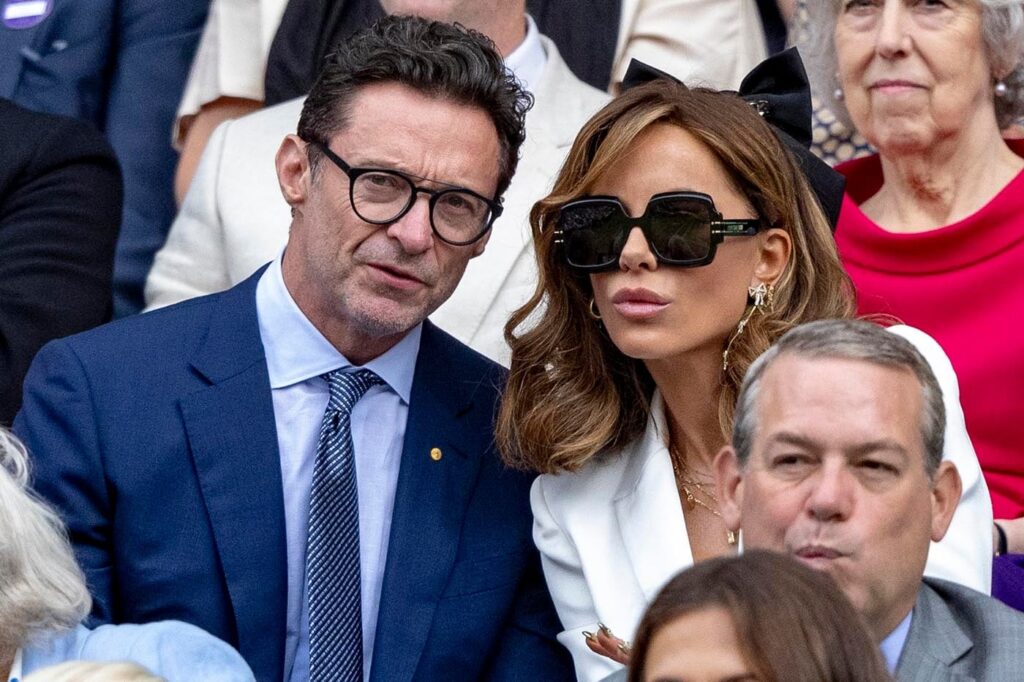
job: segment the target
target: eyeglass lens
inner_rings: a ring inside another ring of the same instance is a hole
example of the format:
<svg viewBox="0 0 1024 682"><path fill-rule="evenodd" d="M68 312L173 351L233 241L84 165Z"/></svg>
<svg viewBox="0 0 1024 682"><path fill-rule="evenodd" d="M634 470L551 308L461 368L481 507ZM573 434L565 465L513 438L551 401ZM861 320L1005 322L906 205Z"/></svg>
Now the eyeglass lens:
<svg viewBox="0 0 1024 682"><path fill-rule="evenodd" d="M582 267L598 267L612 264L617 261L633 227L641 226L656 255L663 260L679 264L695 263L706 259L711 249L711 208L706 201L689 197L664 197L651 200L643 218L632 218L627 216L618 202L609 199L587 200L565 206L562 210L559 220L564 236L565 252L570 265Z"/></svg>
<svg viewBox="0 0 1024 682"><path fill-rule="evenodd" d="M415 200L417 190L410 180L400 174L383 171L371 171L359 174L352 186L351 195L354 209L361 218L370 222L383 223L397 220L408 211ZM487 203L480 198L466 191L453 189L437 192L430 199L431 220L434 228L444 240L456 243L472 241L489 225L491 210Z"/></svg>

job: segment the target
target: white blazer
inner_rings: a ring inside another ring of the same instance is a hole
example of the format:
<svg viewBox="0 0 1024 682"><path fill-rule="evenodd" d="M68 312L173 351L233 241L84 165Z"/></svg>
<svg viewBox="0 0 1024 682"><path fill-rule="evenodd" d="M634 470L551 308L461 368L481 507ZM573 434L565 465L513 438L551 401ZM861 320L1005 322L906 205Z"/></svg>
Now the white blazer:
<svg viewBox="0 0 1024 682"><path fill-rule="evenodd" d="M652 401L650 423L640 440L620 452L602 455L577 473L539 476L532 487L531 500L534 517L534 540L540 551L546 580L564 629L557 639L572 653L579 681L598 681L622 667L588 650L582 631L594 632L602 622L616 635L631 642L648 603L672 576L694 563L667 446L668 433L663 400L656 391ZM992 508L988 490L965 426L956 376L946 355L933 339L919 330L902 325L888 329L912 341L929 362L942 388L947 417L943 458L955 462L963 482L963 495L945 539L931 546L925 575L948 579L986 593L990 592L992 553L991 538Z"/></svg>
<svg viewBox="0 0 1024 682"><path fill-rule="evenodd" d="M296 99L220 125L211 136L192 183L163 248L157 254L145 286L147 308L151 309L230 288L276 257L287 241L290 222L289 209L281 195L273 159L284 136L295 132L303 101ZM471 260L456 291L429 319L443 329L490 358L507 365L510 353L503 337L503 326L513 311L526 302L536 287L537 273L528 218L532 206L548 192L580 127L611 98L574 77L550 39L540 36L548 59L534 91L535 105L526 117L526 138L515 175L504 198L505 212L495 223L483 254Z"/></svg>

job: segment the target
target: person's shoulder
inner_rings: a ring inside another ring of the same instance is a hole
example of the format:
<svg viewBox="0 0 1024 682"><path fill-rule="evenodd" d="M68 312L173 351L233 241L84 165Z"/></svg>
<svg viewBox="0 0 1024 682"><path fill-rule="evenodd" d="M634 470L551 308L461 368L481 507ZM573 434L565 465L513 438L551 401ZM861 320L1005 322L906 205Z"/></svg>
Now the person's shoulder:
<svg viewBox="0 0 1024 682"><path fill-rule="evenodd" d="M898 335L910 342L929 364L940 383L944 385L950 378L955 380L956 376L948 356L939 343L931 336L923 330L904 324L896 324L885 328L888 332Z"/></svg>
<svg viewBox="0 0 1024 682"><path fill-rule="evenodd" d="M929 591L946 605L953 617L961 627L976 639L978 637L1008 639L1024 643L1024 614L1006 605L991 596L951 581L928 577L923 579L923 590Z"/></svg>
<svg viewBox="0 0 1024 682"><path fill-rule="evenodd" d="M228 121L223 124L228 132L228 141L238 140L239 145L248 142L249 146L258 139L273 137L276 143L280 143L281 139L289 133L295 133L304 102L304 98L299 97L248 114L239 118Z"/></svg>
<svg viewBox="0 0 1024 682"><path fill-rule="evenodd" d="M567 511L572 508L597 506L606 507L615 498L634 459L633 452L640 445L638 441L619 449L609 449L596 454L577 470L539 475L534 484L537 494L543 495L549 506Z"/></svg>
<svg viewBox="0 0 1024 682"><path fill-rule="evenodd" d="M50 342L43 349L48 353L59 347L68 349L84 362L94 362L114 366L130 364L132 359L140 356L147 359L147 363L170 358L192 351L200 343L214 316L227 314L243 314L238 305L223 305L226 297L241 298L239 289L244 283L232 289L191 299L157 310L119 319L84 332ZM253 298L251 313L255 321L255 303Z"/></svg>
<svg viewBox="0 0 1024 682"><path fill-rule="evenodd" d="M253 674L238 652L221 640L193 625L178 621L162 621L146 624L104 625L81 634L79 654L80 658L125 659L138 663L171 682L178 680L207 680L221 682L240 682L254 680Z"/></svg>
<svg viewBox="0 0 1024 682"><path fill-rule="evenodd" d="M113 163L114 153L103 135L89 122L71 117L30 110L9 100L0 98L0 148L9 164L11 155L17 155L19 149L24 154L35 154L42 157L40 161L45 165L52 165L77 156L90 155L100 157L106 162Z"/></svg>
<svg viewBox="0 0 1024 682"><path fill-rule="evenodd" d="M567 115L574 120L581 118L579 124L591 116L612 99L609 94L586 83L576 76L562 57L554 41L542 34L540 37L547 57L547 62L540 82L534 94L537 100L536 106L544 109L545 100L551 99L557 106L563 117Z"/></svg>

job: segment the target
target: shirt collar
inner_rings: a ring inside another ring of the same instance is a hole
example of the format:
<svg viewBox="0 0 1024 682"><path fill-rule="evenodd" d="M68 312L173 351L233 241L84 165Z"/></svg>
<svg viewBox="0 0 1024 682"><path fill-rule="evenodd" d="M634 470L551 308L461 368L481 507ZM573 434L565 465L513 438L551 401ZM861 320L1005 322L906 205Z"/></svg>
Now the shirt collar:
<svg viewBox="0 0 1024 682"><path fill-rule="evenodd" d="M341 368L354 367L316 328L295 303L284 282L281 264L283 252L269 265L257 284L256 303L261 339L264 347L271 389L284 388ZM413 328L392 348L364 365L380 377L405 403L409 404L422 327L421 323Z"/></svg>
<svg viewBox="0 0 1024 682"><path fill-rule="evenodd" d="M540 33L533 19L527 14L525 18L527 25L527 29L525 37L521 44L506 57L504 61L506 67L520 82L526 91L533 92L541 78L547 61L547 56L540 38Z"/></svg>
<svg viewBox="0 0 1024 682"><path fill-rule="evenodd" d="M19 648L15 653L12 667L8 676L8 682L21 682L22 678L22 673L23 661L22 663L23 654L22 649Z"/></svg>
<svg viewBox="0 0 1024 682"><path fill-rule="evenodd" d="M901 622L880 644L880 648L889 672L894 675L901 654L903 650L908 636L912 618L912 610Z"/></svg>

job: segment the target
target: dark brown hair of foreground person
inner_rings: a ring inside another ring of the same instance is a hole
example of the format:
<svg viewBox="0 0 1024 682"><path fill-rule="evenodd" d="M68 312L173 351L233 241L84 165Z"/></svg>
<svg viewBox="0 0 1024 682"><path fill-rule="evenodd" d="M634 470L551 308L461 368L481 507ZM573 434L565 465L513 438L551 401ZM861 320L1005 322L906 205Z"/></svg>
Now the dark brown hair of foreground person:
<svg viewBox="0 0 1024 682"><path fill-rule="evenodd" d="M735 557L722 557L701 562L675 576L660 592L648 608L638 628L630 663L629 682L642 682L650 644L659 630L681 616L706 609L722 608L730 614L744 661L760 681L767 682L880 682L891 680L882 660L878 647L872 640L863 621L830 577L781 554L755 550Z"/></svg>
<svg viewBox="0 0 1024 682"><path fill-rule="evenodd" d="M848 318L854 315L852 288L841 266L829 225L809 185L786 148L759 114L736 94L689 88L665 80L634 87L611 102L587 123L577 137L550 195L532 207L531 222L539 271L538 287L531 299L511 316L504 333L512 351L510 375L498 418L496 437L505 461L512 467L546 473L577 470L594 455L608 448L618 449L640 437L645 429L654 382L643 363L618 351L603 328L587 315L593 291L588 277L572 271L563 261L553 235L561 206L588 194L598 178L629 150L631 143L647 128L662 121L680 126L712 150L767 228L781 228L792 236L792 255L775 287L774 308L766 314L752 316L744 332L733 342L719 400L719 419L725 443L731 430L733 410L741 381L750 363L791 327L807 321L826 318Z"/></svg>

